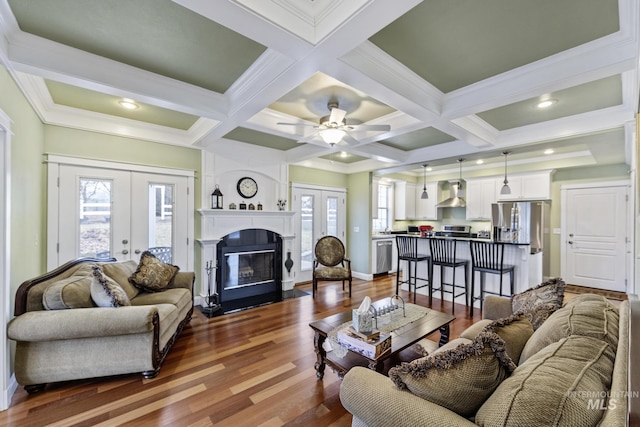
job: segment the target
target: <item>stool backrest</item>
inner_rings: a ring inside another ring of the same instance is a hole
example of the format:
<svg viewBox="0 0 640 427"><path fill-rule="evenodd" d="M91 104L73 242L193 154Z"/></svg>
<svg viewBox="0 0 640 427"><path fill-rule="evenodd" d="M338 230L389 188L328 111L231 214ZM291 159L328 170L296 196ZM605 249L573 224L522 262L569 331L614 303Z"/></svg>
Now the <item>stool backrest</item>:
<svg viewBox="0 0 640 427"><path fill-rule="evenodd" d="M410 236L397 236L396 241L398 252L398 256L401 258L407 257L412 258L417 256L417 246L418 238Z"/></svg>
<svg viewBox="0 0 640 427"><path fill-rule="evenodd" d="M435 263L451 263L455 262L456 258L456 245L457 241L452 239L435 238L429 239L432 261Z"/></svg>
<svg viewBox="0 0 640 427"><path fill-rule="evenodd" d="M502 269L504 258L504 243L500 242L495 242L491 243L487 242L470 241L470 248L472 263L472 267L498 270Z"/></svg>

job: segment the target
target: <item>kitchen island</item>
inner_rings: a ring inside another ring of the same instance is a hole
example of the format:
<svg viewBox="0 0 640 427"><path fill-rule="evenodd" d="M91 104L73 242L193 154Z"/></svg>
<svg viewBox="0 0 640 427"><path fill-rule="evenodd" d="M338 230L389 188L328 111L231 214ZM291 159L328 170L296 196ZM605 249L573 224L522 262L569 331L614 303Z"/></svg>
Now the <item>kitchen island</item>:
<svg viewBox="0 0 640 427"><path fill-rule="evenodd" d="M542 252L531 253L531 246L526 243L505 243L504 260L504 265L514 265L515 293L520 293L542 282ZM421 237L411 236L418 239L418 253L430 255L429 239L441 239L456 240L456 258L469 261L469 275L467 283L469 292L471 287L471 256L469 242L473 240L490 243L494 243L491 239L486 239L439 237ZM485 291L497 293L499 289L499 274L486 274ZM426 262L418 263L417 277L428 278L428 268ZM440 269L434 268L433 275L434 287L439 287L441 282ZM503 280L503 294L509 295L509 275L505 274ZM462 278L464 274L463 268L459 267L456 273L457 283L463 284ZM480 273L476 273L475 294L479 297L480 287ZM407 262L401 261L398 269L404 278L406 274ZM445 269L445 281L451 284L452 274L451 269ZM417 290L419 294L428 295L428 286ZM464 297L459 295L455 302L461 304L465 304ZM444 300L451 300L451 294L445 293ZM434 292L434 298L440 298L440 291ZM408 285L405 284L401 286L403 290L408 290ZM474 306L479 307L481 302L476 301ZM418 282L419 286L427 282ZM397 258L394 262L398 263Z"/></svg>

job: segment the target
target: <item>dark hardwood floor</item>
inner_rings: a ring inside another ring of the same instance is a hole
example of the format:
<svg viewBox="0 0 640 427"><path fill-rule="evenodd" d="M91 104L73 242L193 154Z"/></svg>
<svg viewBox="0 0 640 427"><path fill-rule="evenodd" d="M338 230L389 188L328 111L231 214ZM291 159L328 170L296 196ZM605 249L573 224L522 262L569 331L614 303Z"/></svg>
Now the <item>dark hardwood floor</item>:
<svg viewBox="0 0 640 427"><path fill-rule="evenodd" d="M197 311L165 361L158 377L149 381L136 374L90 380L82 380L48 385L43 392L29 396L21 387L14 395L9 409L0 413L0 426L112 426L116 425L219 426L280 426L284 425L325 426L349 426L352 418L341 405L339 398L340 379L329 367L322 381L317 381L314 366L313 334L308 322L358 306L366 294L375 300L391 296L395 288L395 274L369 281L354 279L352 299L342 290L340 283L321 283L315 301L310 295L209 319ZM455 338L469 325L481 317L476 309L472 320L463 305L456 305L456 319L451 326L451 339ZM434 299L433 309L451 312L451 303ZM419 295L416 303L427 306L428 297ZM296 287L310 293L311 284ZM408 301L408 294L402 291L401 296ZM436 342L440 338L437 332L432 338Z"/></svg>

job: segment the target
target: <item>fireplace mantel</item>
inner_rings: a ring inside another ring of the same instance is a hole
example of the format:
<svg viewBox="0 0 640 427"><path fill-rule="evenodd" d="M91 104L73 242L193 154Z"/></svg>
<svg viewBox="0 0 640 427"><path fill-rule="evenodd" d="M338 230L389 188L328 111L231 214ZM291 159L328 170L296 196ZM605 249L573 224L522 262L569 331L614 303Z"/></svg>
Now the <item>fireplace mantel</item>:
<svg viewBox="0 0 640 427"><path fill-rule="evenodd" d="M219 239L224 236L233 232L245 229L254 228L260 228L269 230L280 234L283 239L289 238L293 238L294 234L293 229L293 217L296 212L290 211L268 211L246 210L231 210L199 209L198 211L202 218L202 229L201 240L206 240Z"/></svg>
<svg viewBox="0 0 640 427"><path fill-rule="evenodd" d="M294 211L262 211L252 210L200 209L198 211L201 217L201 236L197 241L201 247L201 266L205 266L208 261L216 265L216 246L224 236L241 230L252 229L264 229L275 232L281 236L283 244L282 262L283 260L282 287L283 291L293 290L294 281L292 271L286 270L284 263L287 259L287 253L292 251L294 236Z"/></svg>

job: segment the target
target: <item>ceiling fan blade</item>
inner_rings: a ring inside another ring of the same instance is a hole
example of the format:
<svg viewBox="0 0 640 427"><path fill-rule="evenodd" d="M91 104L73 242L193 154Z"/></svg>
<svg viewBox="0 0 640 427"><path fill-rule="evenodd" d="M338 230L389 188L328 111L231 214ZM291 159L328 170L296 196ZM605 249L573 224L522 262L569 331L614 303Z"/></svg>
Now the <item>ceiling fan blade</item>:
<svg viewBox="0 0 640 427"><path fill-rule="evenodd" d="M314 132L312 132L312 133L296 141L299 143L306 143L312 140L318 135L318 131Z"/></svg>
<svg viewBox="0 0 640 427"><path fill-rule="evenodd" d="M329 121L332 123L337 123L335 124L341 125L346 115L346 111L338 108L332 108L330 117Z"/></svg>
<svg viewBox="0 0 640 427"><path fill-rule="evenodd" d="M359 144L359 141L358 141L350 135L347 133L343 136L342 141L351 146Z"/></svg>
<svg viewBox="0 0 640 427"><path fill-rule="evenodd" d="M354 130L359 131L390 131L391 128L390 125L356 125Z"/></svg>
<svg viewBox="0 0 640 427"><path fill-rule="evenodd" d="M277 122L276 125L296 126L313 127L313 125L306 124L300 123L291 123L281 122Z"/></svg>

